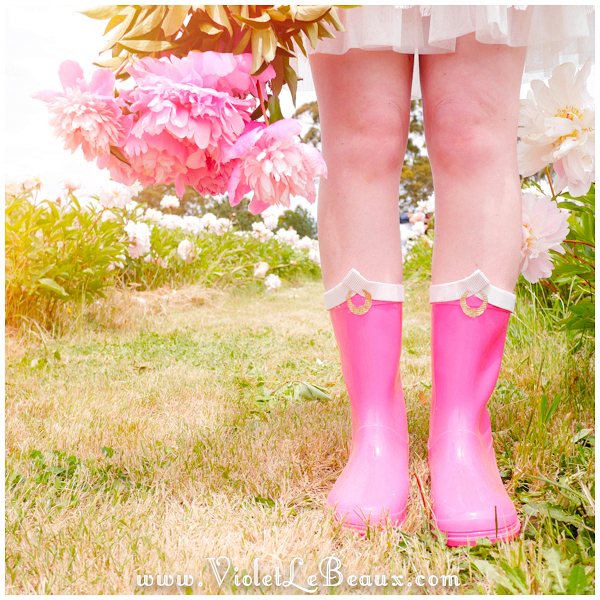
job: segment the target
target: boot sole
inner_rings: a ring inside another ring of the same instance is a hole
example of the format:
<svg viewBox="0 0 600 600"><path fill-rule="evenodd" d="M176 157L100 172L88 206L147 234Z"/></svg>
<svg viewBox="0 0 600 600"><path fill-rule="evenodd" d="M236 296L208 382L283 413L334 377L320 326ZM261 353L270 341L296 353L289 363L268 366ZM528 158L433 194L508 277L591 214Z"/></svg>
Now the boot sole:
<svg viewBox="0 0 600 600"><path fill-rule="evenodd" d="M483 530L468 532L455 532L439 530L448 535L446 543L447 547L473 546L477 544L477 538L488 538L493 544L499 541L506 542L513 541L519 534L521 527L519 519L510 525L491 530Z"/></svg>
<svg viewBox="0 0 600 600"><path fill-rule="evenodd" d="M387 522L393 527L400 528L404 523L407 517L407 505L403 510L396 513L390 513L383 522L377 521L368 525L369 528L376 528L383 529L386 522ZM340 517L337 513L334 513L334 520L339 523L341 523L343 527L356 531L362 535L366 534L367 527L366 523L355 523L347 521L348 514Z"/></svg>

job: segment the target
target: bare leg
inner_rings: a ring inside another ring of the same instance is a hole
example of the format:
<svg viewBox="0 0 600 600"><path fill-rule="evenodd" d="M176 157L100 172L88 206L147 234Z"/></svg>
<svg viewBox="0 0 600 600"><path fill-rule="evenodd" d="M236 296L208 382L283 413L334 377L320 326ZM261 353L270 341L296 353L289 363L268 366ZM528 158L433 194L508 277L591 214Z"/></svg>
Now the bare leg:
<svg viewBox="0 0 600 600"><path fill-rule="evenodd" d="M420 71L427 145L432 168L436 201L436 221L432 279L434 285L460 280L480 268L494 286L512 292L518 278L521 237L521 196L517 162L516 145L520 87L526 49L478 43L471 34L457 39L455 53L420 56Z"/></svg>
<svg viewBox="0 0 600 600"><path fill-rule="evenodd" d="M310 61L318 99L322 131L322 149L328 168L328 179L321 179L319 191L318 223L324 285L327 291L340 283L353 267L369 280L397 284L402 282L402 259L399 229L398 196L401 169L407 142L410 116L410 94L414 56L388 51L368 51L353 49L340 56L323 54L312 55Z"/></svg>

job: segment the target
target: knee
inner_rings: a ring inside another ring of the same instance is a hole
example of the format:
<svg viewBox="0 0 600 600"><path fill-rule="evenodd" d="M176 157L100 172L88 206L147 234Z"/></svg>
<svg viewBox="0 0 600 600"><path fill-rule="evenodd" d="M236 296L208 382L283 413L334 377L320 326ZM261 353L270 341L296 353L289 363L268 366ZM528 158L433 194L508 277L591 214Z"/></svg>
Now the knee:
<svg viewBox="0 0 600 600"><path fill-rule="evenodd" d="M500 102L494 102L480 94L473 93L467 98L447 98L440 101L426 117L425 128L427 145L431 161L435 167L455 171L486 169L514 147L516 157L517 128L515 119L504 111Z"/></svg>
<svg viewBox="0 0 600 600"><path fill-rule="evenodd" d="M408 136L409 123L408 116L404 119L395 114L361 115L355 113L344 120L344 124L329 130L323 130L323 153L329 167L335 169L336 165L344 171L359 174L367 180L393 175L399 176L403 164Z"/></svg>

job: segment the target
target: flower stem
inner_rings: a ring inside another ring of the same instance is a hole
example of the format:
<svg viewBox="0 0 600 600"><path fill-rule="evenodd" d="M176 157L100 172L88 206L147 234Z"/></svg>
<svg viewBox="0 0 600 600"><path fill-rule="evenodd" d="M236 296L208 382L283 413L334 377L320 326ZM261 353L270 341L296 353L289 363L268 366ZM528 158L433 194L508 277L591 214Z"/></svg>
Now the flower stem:
<svg viewBox="0 0 600 600"><path fill-rule="evenodd" d="M546 166L545 169L546 174L548 179L553 199L554 197L555 199L556 195L554 191L548 166Z"/></svg>
<svg viewBox="0 0 600 600"><path fill-rule="evenodd" d="M590 243L576 240L565 239L564 242L565 243L580 244L586 245L592 248L595 248L595 245Z"/></svg>
<svg viewBox="0 0 600 600"><path fill-rule="evenodd" d="M257 87L260 104L261 109L266 125L268 126L270 125L266 112L265 106L262 95L261 86L260 88L260 83L257 83Z"/></svg>

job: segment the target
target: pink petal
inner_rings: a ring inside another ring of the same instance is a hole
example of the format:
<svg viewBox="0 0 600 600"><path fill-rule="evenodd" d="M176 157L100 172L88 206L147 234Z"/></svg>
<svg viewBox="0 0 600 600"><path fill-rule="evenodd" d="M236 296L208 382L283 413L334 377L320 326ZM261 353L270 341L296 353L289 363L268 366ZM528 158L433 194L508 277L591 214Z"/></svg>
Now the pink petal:
<svg viewBox="0 0 600 600"><path fill-rule="evenodd" d="M75 61L68 60L62 62L59 68L59 78L64 90L74 87L80 87L80 83L77 82L84 79L84 73L82 67ZM87 89L87 84L85 86Z"/></svg>
<svg viewBox="0 0 600 600"><path fill-rule="evenodd" d="M90 85L90 91L94 92L98 94L107 96L114 97L115 77L111 70L106 68L101 68L94 72Z"/></svg>

